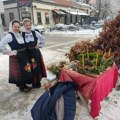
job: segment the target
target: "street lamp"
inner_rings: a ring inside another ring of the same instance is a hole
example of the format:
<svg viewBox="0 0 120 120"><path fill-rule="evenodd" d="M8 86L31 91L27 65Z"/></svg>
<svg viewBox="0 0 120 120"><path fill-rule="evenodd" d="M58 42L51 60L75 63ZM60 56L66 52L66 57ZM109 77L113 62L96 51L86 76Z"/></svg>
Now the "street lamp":
<svg viewBox="0 0 120 120"><path fill-rule="evenodd" d="M78 23L78 15L79 9L77 9L77 14L76 23Z"/></svg>
<svg viewBox="0 0 120 120"><path fill-rule="evenodd" d="M69 6L68 10L69 8L69 14L71 9Z"/></svg>
<svg viewBox="0 0 120 120"><path fill-rule="evenodd" d="M71 8L69 6L69 23L71 23L71 13L70 15Z"/></svg>
<svg viewBox="0 0 120 120"><path fill-rule="evenodd" d="M99 13L99 12L100 11L96 10L97 17L97 21L98 21Z"/></svg>

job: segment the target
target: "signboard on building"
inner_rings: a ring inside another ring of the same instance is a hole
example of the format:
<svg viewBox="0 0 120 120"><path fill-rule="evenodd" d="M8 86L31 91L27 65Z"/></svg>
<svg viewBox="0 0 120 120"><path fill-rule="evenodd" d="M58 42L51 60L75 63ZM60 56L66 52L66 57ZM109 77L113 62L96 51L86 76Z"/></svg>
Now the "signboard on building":
<svg viewBox="0 0 120 120"><path fill-rule="evenodd" d="M19 7L28 6L32 6L32 0L17 0L17 6Z"/></svg>
<svg viewBox="0 0 120 120"><path fill-rule="evenodd" d="M0 13L4 13L4 7L3 2L0 2Z"/></svg>

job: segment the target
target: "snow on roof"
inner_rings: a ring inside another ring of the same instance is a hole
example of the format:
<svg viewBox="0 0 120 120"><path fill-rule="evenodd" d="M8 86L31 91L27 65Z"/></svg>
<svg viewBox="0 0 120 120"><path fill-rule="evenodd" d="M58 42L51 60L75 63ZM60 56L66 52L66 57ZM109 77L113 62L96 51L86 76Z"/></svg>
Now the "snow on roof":
<svg viewBox="0 0 120 120"><path fill-rule="evenodd" d="M88 7L92 7L88 4L87 4L80 2L76 2L82 6Z"/></svg>
<svg viewBox="0 0 120 120"><path fill-rule="evenodd" d="M89 14L81 12L76 12L78 11L74 12L72 12L66 11L74 15L80 15L87 16L91 16Z"/></svg>

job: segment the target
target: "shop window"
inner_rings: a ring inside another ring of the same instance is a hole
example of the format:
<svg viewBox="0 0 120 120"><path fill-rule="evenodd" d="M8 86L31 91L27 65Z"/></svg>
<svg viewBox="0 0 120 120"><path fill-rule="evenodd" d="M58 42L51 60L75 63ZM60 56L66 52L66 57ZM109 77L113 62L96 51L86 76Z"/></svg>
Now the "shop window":
<svg viewBox="0 0 120 120"><path fill-rule="evenodd" d="M37 18L38 24L42 24L41 13L42 12L37 12Z"/></svg>
<svg viewBox="0 0 120 120"><path fill-rule="evenodd" d="M9 15L10 21L14 20L14 13L9 13Z"/></svg>
<svg viewBox="0 0 120 120"><path fill-rule="evenodd" d="M87 15L89 11L88 12L88 8L86 11Z"/></svg>
<svg viewBox="0 0 120 120"><path fill-rule="evenodd" d="M46 24L49 24L49 15L47 11L45 14L45 18Z"/></svg>
<svg viewBox="0 0 120 120"><path fill-rule="evenodd" d="M5 18L4 14L1 14L2 24L4 26L6 26Z"/></svg>

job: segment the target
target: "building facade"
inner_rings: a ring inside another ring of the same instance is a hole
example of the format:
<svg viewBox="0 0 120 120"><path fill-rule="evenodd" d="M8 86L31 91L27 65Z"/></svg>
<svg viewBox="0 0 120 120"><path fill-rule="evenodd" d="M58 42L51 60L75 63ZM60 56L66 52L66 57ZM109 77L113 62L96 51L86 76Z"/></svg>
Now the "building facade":
<svg viewBox="0 0 120 120"><path fill-rule="evenodd" d="M52 28L50 27L54 27L55 24L60 23L69 24L73 23L78 23L83 24L85 18L86 20L89 16L89 12L90 8L89 7L81 6L81 5L77 3L72 1L58 0L22 0L9 0L4 2L5 12L4 16L3 17L4 21L4 25L7 30L9 24L11 20L15 19L19 19L21 22L25 17L29 18L34 22L32 23L39 25L37 24L42 25L47 28L47 27Z"/></svg>
<svg viewBox="0 0 120 120"><path fill-rule="evenodd" d="M0 2L0 41L3 36L3 23L2 18L4 13L4 9L3 2Z"/></svg>

